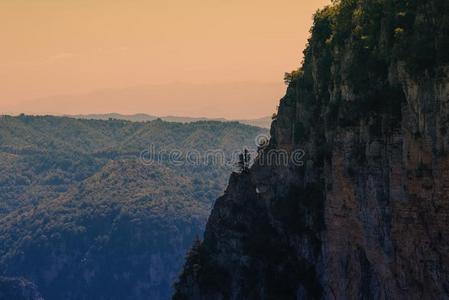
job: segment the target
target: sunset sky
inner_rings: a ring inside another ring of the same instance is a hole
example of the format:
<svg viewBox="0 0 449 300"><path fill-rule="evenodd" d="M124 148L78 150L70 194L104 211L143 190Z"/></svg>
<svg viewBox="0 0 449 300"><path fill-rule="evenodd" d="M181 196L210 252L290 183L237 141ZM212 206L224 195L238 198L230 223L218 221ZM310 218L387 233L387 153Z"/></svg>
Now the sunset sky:
<svg viewBox="0 0 449 300"><path fill-rule="evenodd" d="M72 0L0 0L0 113L69 114L118 112L127 114L134 113L235 118L254 118L269 115L274 111L285 89L282 79L283 73L299 66L314 12L329 2L325 0Z"/></svg>

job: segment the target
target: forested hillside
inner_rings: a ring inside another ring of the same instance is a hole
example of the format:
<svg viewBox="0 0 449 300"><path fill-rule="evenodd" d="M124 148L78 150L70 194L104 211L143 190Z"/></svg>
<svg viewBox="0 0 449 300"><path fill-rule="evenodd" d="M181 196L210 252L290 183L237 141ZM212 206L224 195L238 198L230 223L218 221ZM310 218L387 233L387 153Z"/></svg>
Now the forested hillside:
<svg viewBox="0 0 449 300"><path fill-rule="evenodd" d="M108 114L98 114L76 115L68 115L68 117L83 119L106 120L111 119L126 120L138 122L142 122L151 121L155 120L159 118L164 121L170 122L187 123L202 121L212 121L229 122L231 121L223 118L216 119L201 117L198 118L192 117L164 116L160 117L144 114L140 114L126 115L114 113ZM254 119L237 120L233 120L243 124L265 128L270 128L271 122L272 120L270 116Z"/></svg>
<svg viewBox="0 0 449 300"><path fill-rule="evenodd" d="M233 166L202 163L174 164L168 155L163 155L156 161L142 160L142 152L152 148L157 154L176 149L183 153L190 151L197 153L221 149L228 155L245 147L255 147L254 140L257 135L267 133L264 129L234 123L200 122L187 124L171 123L158 120L143 123L115 120L103 121L53 117L2 116L0 123L0 276L25 278L35 284L45 299L167 299L171 292L171 283L179 271L186 251L197 234L201 234L212 203L223 191Z"/></svg>

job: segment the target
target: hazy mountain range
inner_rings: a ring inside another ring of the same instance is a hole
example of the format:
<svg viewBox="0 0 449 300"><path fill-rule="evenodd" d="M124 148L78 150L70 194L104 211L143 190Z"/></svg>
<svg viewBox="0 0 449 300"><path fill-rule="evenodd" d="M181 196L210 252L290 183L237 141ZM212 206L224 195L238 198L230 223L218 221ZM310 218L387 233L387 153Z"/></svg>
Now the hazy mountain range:
<svg viewBox="0 0 449 300"><path fill-rule="evenodd" d="M270 115L275 111L278 100L281 96L284 88L282 83L246 82L216 83L198 84L178 82L180 83L173 83L120 87L68 94L59 94L19 101L8 105L9 100L0 102L0 113L6 114L59 115L104 114L112 112L128 115L146 113L156 116L199 116L209 118L244 119L251 119Z"/></svg>
<svg viewBox="0 0 449 300"><path fill-rule="evenodd" d="M65 115L68 117L83 119L106 120L112 119L119 120L124 120L136 122L143 122L152 121L158 119L169 122L188 123L200 121L214 121L227 122L236 121L243 124L265 128L270 128L272 120L270 116L254 119L238 120L230 120L223 118L186 117L174 116L163 116L161 117L152 115L144 114L135 114L129 115L114 113L107 114L103 114L69 115Z"/></svg>

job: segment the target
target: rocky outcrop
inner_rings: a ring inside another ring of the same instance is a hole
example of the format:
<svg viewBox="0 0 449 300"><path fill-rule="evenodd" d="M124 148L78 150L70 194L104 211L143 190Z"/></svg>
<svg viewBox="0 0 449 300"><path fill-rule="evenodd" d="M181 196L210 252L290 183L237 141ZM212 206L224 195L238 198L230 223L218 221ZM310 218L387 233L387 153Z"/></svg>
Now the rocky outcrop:
<svg viewBox="0 0 449 300"><path fill-rule="evenodd" d="M289 83L286 95L281 101L277 117L272 124L270 145L261 150L252 168L247 172L232 175L225 195L218 199L209 219L203 241L197 242L188 255L184 270L176 284L176 299L448 299L449 293L449 127L449 3L445 1L342 1L317 13L302 68L285 76Z"/></svg>
<svg viewBox="0 0 449 300"><path fill-rule="evenodd" d="M0 277L0 300L45 300L40 295L35 285L24 279L20 278L10 278Z"/></svg>

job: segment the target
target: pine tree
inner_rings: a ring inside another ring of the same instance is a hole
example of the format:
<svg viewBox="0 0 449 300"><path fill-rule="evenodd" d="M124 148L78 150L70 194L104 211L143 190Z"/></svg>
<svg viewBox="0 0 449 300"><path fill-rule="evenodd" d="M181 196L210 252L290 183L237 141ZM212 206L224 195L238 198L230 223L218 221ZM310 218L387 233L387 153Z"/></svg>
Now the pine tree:
<svg viewBox="0 0 449 300"><path fill-rule="evenodd" d="M249 171L250 162L251 160L251 156L248 150L244 148L244 152L239 155L239 160L237 164L238 169L240 173L244 173Z"/></svg>

